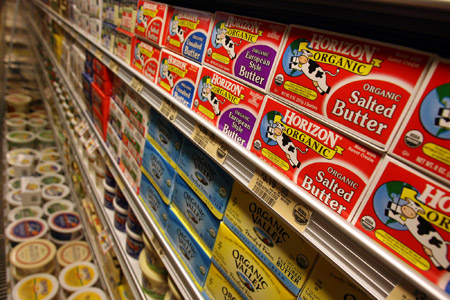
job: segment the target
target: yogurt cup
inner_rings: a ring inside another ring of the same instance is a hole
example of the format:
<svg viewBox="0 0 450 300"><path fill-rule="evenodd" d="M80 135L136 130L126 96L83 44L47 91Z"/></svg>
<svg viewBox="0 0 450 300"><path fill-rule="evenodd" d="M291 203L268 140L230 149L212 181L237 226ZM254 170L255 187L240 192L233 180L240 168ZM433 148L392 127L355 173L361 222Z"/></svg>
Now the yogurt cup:
<svg viewBox="0 0 450 300"><path fill-rule="evenodd" d="M59 285L58 281L55 276L48 274L42 273L38 273L26 277L21 280L14 286L12 294L12 300L27 300L31 299L48 300L56 300L56 296L59 290Z"/></svg>
<svg viewBox="0 0 450 300"><path fill-rule="evenodd" d="M86 261L88 262L92 260L92 254L89 245L84 241L72 241L65 244L58 249L56 255L56 259L58 264L62 269L69 265L76 262Z"/></svg>
<svg viewBox="0 0 450 300"><path fill-rule="evenodd" d="M53 200L46 202L43 206L43 212L46 218L50 217L51 215L55 213L60 212L74 211L74 203L68 200L60 199L56 199L58 200Z"/></svg>
<svg viewBox="0 0 450 300"><path fill-rule="evenodd" d="M93 263L89 262L75 262L63 268L58 277L59 282L65 291L69 294L77 291L82 288L91 287L95 285L97 281L99 276L97 267Z"/></svg>
<svg viewBox="0 0 450 300"><path fill-rule="evenodd" d="M64 184L65 180L65 178L63 175L59 174L49 174L45 175L42 175L40 179L41 179L41 186L44 186L54 184Z"/></svg>
<svg viewBox="0 0 450 300"><path fill-rule="evenodd" d="M64 242L73 240L77 238L81 235L81 231L82 227L81 220L77 212L58 212L49 216L48 222L50 230L51 237L55 240Z"/></svg>
<svg viewBox="0 0 450 300"><path fill-rule="evenodd" d="M9 191L6 195L6 199L9 205L13 208L17 207L22 206L22 194L20 189L14 189L16 190Z"/></svg>
<svg viewBox="0 0 450 300"><path fill-rule="evenodd" d="M53 146L55 145L55 141L53 133L51 130L45 130L38 132L36 135L36 137L39 143L39 148L41 149L47 147Z"/></svg>
<svg viewBox="0 0 450 300"><path fill-rule="evenodd" d="M48 230L48 226L45 221L39 218L28 217L15 221L8 225L5 231L6 236L13 246L17 245L19 243L44 237Z"/></svg>
<svg viewBox="0 0 450 300"><path fill-rule="evenodd" d="M114 209L114 203L115 193L116 189L111 187L105 183L107 182L105 181L103 182L104 190L104 206L109 209L112 210Z"/></svg>
<svg viewBox="0 0 450 300"><path fill-rule="evenodd" d="M25 94L17 93L15 94L9 94L4 97L4 98L6 102L8 111L11 112L17 112L28 113L29 109L29 105L32 99L31 96Z"/></svg>
<svg viewBox="0 0 450 300"><path fill-rule="evenodd" d="M22 131L26 130L27 123L28 123L25 119L21 118L9 118L5 121L7 128L7 130L10 131Z"/></svg>
<svg viewBox="0 0 450 300"><path fill-rule="evenodd" d="M46 163L41 163L37 165L35 169L35 173L42 176L43 175L59 173L62 169L62 167L60 164L51 162L44 162Z"/></svg>
<svg viewBox="0 0 450 300"><path fill-rule="evenodd" d="M27 118L27 114L26 113L18 112L7 112L6 115L6 119L10 119L14 118L25 119Z"/></svg>
<svg viewBox="0 0 450 300"><path fill-rule="evenodd" d="M100 168L96 162L94 165L94 166L96 177L96 185L99 186L101 185L105 178L105 168L101 168L101 165Z"/></svg>
<svg viewBox="0 0 450 300"><path fill-rule="evenodd" d="M69 187L63 184L58 184L54 183L55 184L44 185L41 191L41 195L44 200L44 201L48 201L64 199L70 194L70 190Z"/></svg>
<svg viewBox="0 0 450 300"><path fill-rule="evenodd" d="M46 147L41 150L40 153L42 155L48 153L59 153L58 148L55 146L49 146L51 147Z"/></svg>
<svg viewBox="0 0 450 300"><path fill-rule="evenodd" d="M55 152L50 152L46 153L41 153L39 157L39 161L42 162L53 162L60 163L61 159L60 154Z"/></svg>
<svg viewBox="0 0 450 300"><path fill-rule="evenodd" d="M58 240L54 238L50 235L49 238L49 240L59 247L63 246L73 241L81 241L83 239L84 235L82 232L79 236L71 240L67 241Z"/></svg>
<svg viewBox="0 0 450 300"><path fill-rule="evenodd" d="M45 119L39 118L33 118L28 121L28 126L32 132L37 133L42 131L47 127L48 123Z"/></svg>
<svg viewBox="0 0 450 300"><path fill-rule="evenodd" d="M16 159L19 154L25 154L32 155L35 157L37 157L39 152L31 148L18 148L7 152L6 157L7 161L9 165L13 165L13 164L16 160Z"/></svg>
<svg viewBox="0 0 450 300"><path fill-rule="evenodd" d="M106 167L105 172L105 179L106 185L107 185L113 188L116 188L117 184L115 179L113 175L108 167Z"/></svg>
<svg viewBox="0 0 450 300"><path fill-rule="evenodd" d="M126 242L126 251L132 258L137 259L138 259L141 252L144 247L144 243L141 235L135 233L130 230L128 226L126 226L126 235L127 233Z"/></svg>
<svg viewBox="0 0 450 300"><path fill-rule="evenodd" d="M139 265L141 269L142 273L142 283L144 292L153 298L162 299L169 288L166 275L163 275L156 272L149 267L146 260L146 256L144 252L141 252L139 259Z"/></svg>
<svg viewBox="0 0 450 300"><path fill-rule="evenodd" d="M21 185L20 186L21 180L21 178L14 178L8 181L8 188L10 191L13 190L20 189Z"/></svg>
<svg viewBox="0 0 450 300"><path fill-rule="evenodd" d="M143 229L131 207L130 205L128 209L127 224L127 228L135 234L140 235L142 235Z"/></svg>
<svg viewBox="0 0 450 300"><path fill-rule="evenodd" d="M92 288L83 288L72 294L67 300L106 300L108 299L105 293L100 289L95 287L90 287Z"/></svg>
<svg viewBox="0 0 450 300"><path fill-rule="evenodd" d="M129 205L127 200L118 185L116 188L116 195L115 199L117 203L117 205L121 207L122 209L127 210Z"/></svg>
<svg viewBox="0 0 450 300"><path fill-rule="evenodd" d="M33 132L20 130L15 130L17 131L12 131L7 134L6 137L10 149L14 149L26 147L33 147L36 136Z"/></svg>
<svg viewBox="0 0 450 300"><path fill-rule="evenodd" d="M29 121L30 120L37 118L40 119L45 119L46 117L46 113L44 112L32 112L34 113L29 113L27 116Z"/></svg>
<svg viewBox="0 0 450 300"><path fill-rule="evenodd" d="M45 239L34 239L34 240L23 242L14 247L10 253L9 257L9 261L15 269L16 276L22 278L29 275L40 272L46 273L53 270L55 266L55 262L56 248L54 244Z"/></svg>
<svg viewBox="0 0 450 300"><path fill-rule="evenodd" d="M29 206L25 207L19 206L9 211L8 216L8 222L12 222L25 218L33 217L31 218L42 218L44 213L41 207L37 206Z"/></svg>
<svg viewBox="0 0 450 300"><path fill-rule="evenodd" d="M114 203L114 227L118 230L124 232L126 232L126 222L128 213L126 209L124 209L117 204L117 198L116 196Z"/></svg>
<svg viewBox="0 0 450 300"><path fill-rule="evenodd" d="M146 261L148 266L154 271L160 274L164 275L168 274L168 272L159 256L153 246L151 245L149 240L145 234L142 234L142 238L144 242L144 252L146 256Z"/></svg>
<svg viewBox="0 0 450 300"><path fill-rule="evenodd" d="M48 267L39 271L40 273L51 274L53 275L56 267L56 262L53 260ZM16 281L19 281L25 277L20 275L17 270L12 264L11 267L11 273L13 277ZM35 274L37 272L35 272L31 274Z"/></svg>

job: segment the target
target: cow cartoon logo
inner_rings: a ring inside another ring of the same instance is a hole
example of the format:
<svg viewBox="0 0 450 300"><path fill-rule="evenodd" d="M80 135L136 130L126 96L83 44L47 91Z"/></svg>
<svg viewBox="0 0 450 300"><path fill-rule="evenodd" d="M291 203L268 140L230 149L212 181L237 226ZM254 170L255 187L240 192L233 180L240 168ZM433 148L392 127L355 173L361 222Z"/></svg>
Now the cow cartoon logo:
<svg viewBox="0 0 450 300"><path fill-rule="evenodd" d="M213 86L211 83L211 77L207 76L206 76L201 80L200 84L200 88L198 90L198 97L204 102L208 101L210 103L215 115L218 116L222 113L219 107L219 104L224 104L225 100L219 98L212 90L213 90Z"/></svg>
<svg viewBox="0 0 450 300"><path fill-rule="evenodd" d="M144 15L144 6L142 5L141 4L138 8L136 17L138 25L141 26L143 26L146 30L147 28L148 17Z"/></svg>
<svg viewBox="0 0 450 300"><path fill-rule="evenodd" d="M217 48L224 47L224 48L227 52L229 56L232 60L236 58L236 54L235 47L241 46L240 45L242 41L240 39L239 43L235 43L228 34L227 35L228 30L225 26L225 22L218 22L216 25L215 30L213 30L212 37L214 47Z"/></svg>
<svg viewBox="0 0 450 300"><path fill-rule="evenodd" d="M167 79L169 83L170 88L173 88L173 84L174 76L169 70L169 67L167 58L164 58L161 62L160 73L160 77L163 79Z"/></svg>
<svg viewBox="0 0 450 300"><path fill-rule="evenodd" d="M286 128L284 124L274 119L282 119L283 117L279 112L275 111L271 111L265 115L261 124L260 130L261 136L266 144L270 146L278 146L284 153L289 162L290 166L294 168L299 168L301 164L299 160L299 154L306 154L309 148L303 150L294 144L294 143L290 138L285 132ZM280 117L275 118L275 116L282 116Z"/></svg>
<svg viewBox="0 0 450 300"><path fill-rule="evenodd" d="M141 53L140 43L136 43L136 45L134 53L134 57L135 61L139 63L143 68L144 66L144 58L142 54Z"/></svg>
<svg viewBox="0 0 450 300"><path fill-rule="evenodd" d="M446 241L436 229L425 217L425 211L417 197L419 197L418 191L412 186L406 183L399 181L390 181L380 186L375 193L373 200L373 206L378 219L391 229L402 231L408 231L411 236L418 242L426 255L435 267L439 270L445 270L450 271L450 264L447 253L450 242ZM422 264L420 268L427 270L431 267Z"/></svg>
<svg viewBox="0 0 450 300"><path fill-rule="evenodd" d="M177 15L174 15L170 23L170 35L173 36L177 36L181 44L183 44L185 39L184 37L184 33L187 32L178 24L180 23ZM170 37L167 38L170 39Z"/></svg>
<svg viewBox="0 0 450 300"><path fill-rule="evenodd" d="M450 139L450 82L445 84L441 85L432 90L427 94L422 102L420 109L420 120L427 132L438 138L446 140Z"/></svg>

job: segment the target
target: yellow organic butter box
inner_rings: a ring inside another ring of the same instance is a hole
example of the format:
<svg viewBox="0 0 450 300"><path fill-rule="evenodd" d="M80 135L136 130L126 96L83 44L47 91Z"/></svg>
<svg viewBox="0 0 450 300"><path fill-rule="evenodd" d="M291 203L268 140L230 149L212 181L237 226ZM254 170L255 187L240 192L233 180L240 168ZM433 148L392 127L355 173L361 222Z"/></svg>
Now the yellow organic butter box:
<svg viewBox="0 0 450 300"><path fill-rule="evenodd" d="M218 299L231 300L245 300L237 291L232 285L220 272L215 266L214 264L211 264L209 271L208 276L206 280L204 289L202 294L206 300L214 300Z"/></svg>

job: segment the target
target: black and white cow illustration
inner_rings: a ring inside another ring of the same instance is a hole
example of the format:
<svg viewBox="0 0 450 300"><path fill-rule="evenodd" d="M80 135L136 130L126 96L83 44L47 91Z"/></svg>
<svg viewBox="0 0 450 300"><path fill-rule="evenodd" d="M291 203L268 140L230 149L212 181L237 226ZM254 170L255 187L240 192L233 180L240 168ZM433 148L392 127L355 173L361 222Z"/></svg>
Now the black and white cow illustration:
<svg viewBox="0 0 450 300"><path fill-rule="evenodd" d="M135 60L139 62L140 63L143 68L145 63L144 60L144 56L141 54L140 49L141 48L137 47L135 49Z"/></svg>
<svg viewBox="0 0 450 300"><path fill-rule="evenodd" d="M184 36L185 30L180 27L179 25L179 21L177 17L176 17L172 20L171 27L171 31L178 36L180 43L183 43L184 41Z"/></svg>
<svg viewBox="0 0 450 300"><path fill-rule="evenodd" d="M207 83L203 86L202 91L202 98L206 98L209 102L211 105L216 116L220 115L221 113L221 111L219 107L219 103L222 104L226 103L225 102L224 100L222 101L218 98L214 92L212 92L212 85L209 83Z"/></svg>
<svg viewBox="0 0 450 300"><path fill-rule="evenodd" d="M409 198L405 198L407 203L402 205L389 201L388 204L388 209L385 210L385 215L405 226L413 236L423 247L424 251L429 257L433 264L440 270L445 270L450 271L450 263L447 257L447 246L450 242L444 240L441 236L431 224L417 213L426 213L419 205Z"/></svg>
<svg viewBox="0 0 450 300"><path fill-rule="evenodd" d="M268 126L266 134L266 137L276 141L280 148L284 151L286 156L290 163L293 168L299 168L301 164L298 158L298 154L297 149L301 154L306 154L309 148L304 151L295 145L290 138L286 135L285 131L285 127L281 124L275 121L275 126Z"/></svg>
<svg viewBox="0 0 450 300"><path fill-rule="evenodd" d="M303 49L298 55L294 55L291 59L289 66L290 69L300 71L308 78L312 81L313 84L319 92L321 94L329 93L330 88L327 84L326 79L326 73L334 77L340 72L338 68L335 74L333 74L327 70L323 70L321 66L315 61L309 58L313 55L310 51Z"/></svg>
<svg viewBox="0 0 450 300"><path fill-rule="evenodd" d="M228 32L227 28L222 27L218 29L217 28L217 33L215 42L217 43L215 44L221 44L227 52L231 59L235 59L236 57L235 46L239 46L241 42L238 44L235 43L227 33Z"/></svg>
<svg viewBox="0 0 450 300"><path fill-rule="evenodd" d="M137 17L138 23L141 23L144 28L147 29L148 23L148 17L144 15L144 9L142 5L141 8L140 6L137 13Z"/></svg>
<svg viewBox="0 0 450 300"><path fill-rule="evenodd" d="M164 63L162 65L162 76L163 78L167 78L169 83L170 87L173 88L173 80L174 78L172 74L168 69L168 64Z"/></svg>

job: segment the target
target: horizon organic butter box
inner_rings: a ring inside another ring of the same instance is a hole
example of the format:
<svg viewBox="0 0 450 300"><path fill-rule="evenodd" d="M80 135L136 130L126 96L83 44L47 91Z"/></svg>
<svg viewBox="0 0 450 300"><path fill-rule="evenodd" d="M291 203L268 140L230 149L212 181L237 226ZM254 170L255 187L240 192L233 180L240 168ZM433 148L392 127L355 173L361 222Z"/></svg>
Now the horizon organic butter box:
<svg viewBox="0 0 450 300"><path fill-rule="evenodd" d="M410 111L402 127L398 133L390 151L392 153L409 164L413 164L436 178L436 179L448 184L450 183L450 60L445 60L441 59L436 61L430 70L424 83L416 98L414 106Z"/></svg>
<svg viewBox="0 0 450 300"><path fill-rule="evenodd" d="M275 168L305 190L345 219L350 220L364 195L369 182L377 167L381 158L380 154L374 152L362 145L313 120L299 112L277 101L268 97L266 101L253 136L250 150L264 161Z"/></svg>
<svg viewBox="0 0 450 300"><path fill-rule="evenodd" d="M141 38L136 38L133 45L133 54L131 62L131 66L135 69L145 77L154 83L157 73L160 57L161 48L156 47L151 45L145 41L140 39Z"/></svg>
<svg viewBox="0 0 450 300"><path fill-rule="evenodd" d="M402 47L356 37L299 26L291 25L284 45L270 83L270 93L294 103L320 117L332 121L335 127L342 127L367 141L387 150L387 149L425 75L432 58L430 54Z"/></svg>
<svg viewBox="0 0 450 300"><path fill-rule="evenodd" d="M449 249L450 241L449 215L450 191L449 187L441 184L393 158L386 157L383 162L369 190L365 199L352 223L363 232L438 286L449 293L450 281L450 253Z"/></svg>
<svg viewBox="0 0 450 300"><path fill-rule="evenodd" d="M163 46L163 33L165 25L168 6L169 5L153 1L143 0L139 0L137 4L137 11L135 19L134 33L139 36L144 38L149 41L161 47Z"/></svg>
<svg viewBox="0 0 450 300"><path fill-rule="evenodd" d="M272 70L274 69L277 58L288 25L242 16L221 12L216 12L213 27L209 39L204 63L249 85L262 91L266 91L268 86Z"/></svg>
<svg viewBox="0 0 450 300"><path fill-rule="evenodd" d="M264 99L264 94L256 91L238 82L207 67L203 67L198 86L197 87L192 108L191 109L218 128L239 144L247 148L258 115Z"/></svg>

